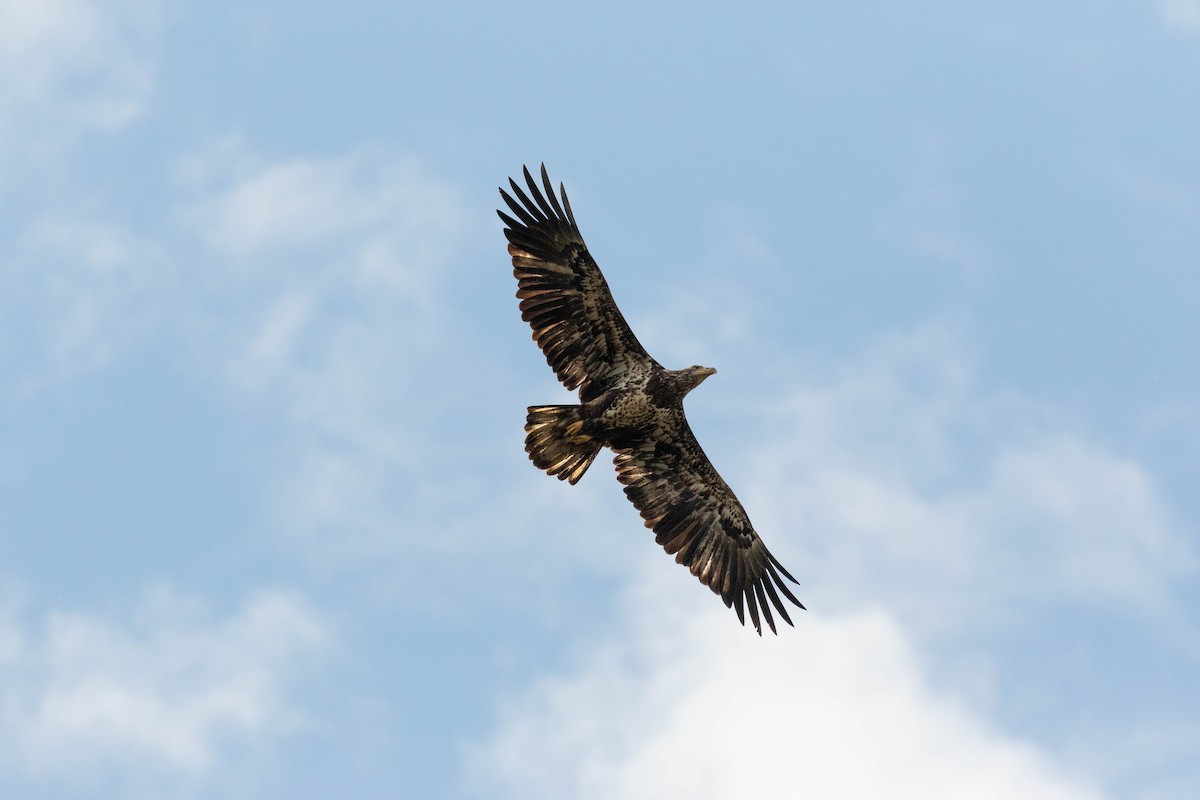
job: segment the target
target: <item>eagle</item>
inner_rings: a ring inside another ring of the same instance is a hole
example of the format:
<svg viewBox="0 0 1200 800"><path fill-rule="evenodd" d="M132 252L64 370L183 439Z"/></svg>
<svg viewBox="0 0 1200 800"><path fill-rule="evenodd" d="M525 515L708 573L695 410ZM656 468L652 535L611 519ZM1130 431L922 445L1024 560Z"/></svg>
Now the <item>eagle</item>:
<svg viewBox="0 0 1200 800"><path fill-rule="evenodd" d="M716 370L698 365L675 371L663 368L640 344L615 303L603 275L581 236L562 183L557 196L543 164L540 171L544 193L526 167L523 171L528 193L510 177L511 194L500 188L501 197L513 216L498 209L511 255L522 319L531 324L534 340L566 389L579 392L579 404L534 406L527 408L525 448L535 466L573 485L579 481L603 447L612 449L618 479L659 545L732 608L744 626L746 610L759 636L763 635L759 612L773 633L777 633L772 607L789 626L793 624L781 595L800 609L805 609L784 581L797 582L763 544L740 502L701 449L685 417L681 400Z"/></svg>

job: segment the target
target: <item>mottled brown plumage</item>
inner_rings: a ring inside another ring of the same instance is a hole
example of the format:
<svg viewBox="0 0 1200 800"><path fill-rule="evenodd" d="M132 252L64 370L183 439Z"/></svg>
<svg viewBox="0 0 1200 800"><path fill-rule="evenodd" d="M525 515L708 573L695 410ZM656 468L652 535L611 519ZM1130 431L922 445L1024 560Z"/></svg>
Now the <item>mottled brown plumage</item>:
<svg viewBox="0 0 1200 800"><path fill-rule="evenodd" d="M781 595L803 610L785 581L796 581L763 545L736 496L713 467L689 428L682 406L683 396L716 370L696 366L681 370L666 370L647 354L618 310L604 278L583 241L563 187L557 196L543 166L541 172L543 192L527 169L523 170L528 192L510 178L511 195L501 189L502 198L515 217L500 211L517 280L521 312L552 369L569 390L579 389L580 405L538 406L528 408L526 449L537 468L576 484L604 445L616 452L614 461L623 489L665 550L734 609L744 625L747 610L755 629L762 634L761 615L773 632L777 631L772 609L792 625Z"/></svg>

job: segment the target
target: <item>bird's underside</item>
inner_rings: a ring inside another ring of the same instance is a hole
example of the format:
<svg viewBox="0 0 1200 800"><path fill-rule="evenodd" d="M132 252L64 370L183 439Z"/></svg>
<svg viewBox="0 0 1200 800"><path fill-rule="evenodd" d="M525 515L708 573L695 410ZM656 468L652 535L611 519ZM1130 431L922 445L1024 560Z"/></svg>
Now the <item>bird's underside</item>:
<svg viewBox="0 0 1200 800"><path fill-rule="evenodd" d="M682 406L682 397L714 371L700 367L667 371L646 353L619 311L599 269L582 240L563 187L557 196L542 166L542 189L527 169L523 171L528 192L510 178L512 193L500 192L512 215L498 212L505 224L522 316L532 327L533 337L563 385L579 392L580 404L529 407L526 425L526 450L537 468L576 484L604 446L613 449L618 480L661 546L732 607L744 625L746 610L757 632L762 633L760 614L775 633L774 612L792 625L783 597L803 610L787 583L796 581L763 545L736 496L712 466L689 427Z"/></svg>

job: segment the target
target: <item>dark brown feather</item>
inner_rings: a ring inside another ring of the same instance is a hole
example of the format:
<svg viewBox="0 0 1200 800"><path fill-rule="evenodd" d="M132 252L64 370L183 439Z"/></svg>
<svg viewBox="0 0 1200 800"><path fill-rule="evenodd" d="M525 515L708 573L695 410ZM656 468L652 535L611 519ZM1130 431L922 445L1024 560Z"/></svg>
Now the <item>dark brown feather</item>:
<svg viewBox="0 0 1200 800"><path fill-rule="evenodd" d="M633 334L614 301L605 280L577 228L564 190L560 204L542 167L545 196L528 170L524 171L528 192L511 179L512 194L501 190L503 200L516 217L497 212L504 223L518 285L517 297L525 301L538 296L538 304L522 305L523 317L530 323L535 339L553 370L568 389L581 389L581 399L586 402L610 387L610 377L619 367L634 362L656 365Z"/></svg>
<svg viewBox="0 0 1200 800"><path fill-rule="evenodd" d="M729 605L734 604L741 620L744 601L755 629L761 633L763 618L772 631L776 630L772 607L788 625L793 624L777 589L798 608L805 608L786 586L776 570L777 563L755 532L742 505L702 451L680 407L669 416L671 422L654 429L644 440L616 450L615 464L626 493L668 554L676 554L676 559Z"/></svg>

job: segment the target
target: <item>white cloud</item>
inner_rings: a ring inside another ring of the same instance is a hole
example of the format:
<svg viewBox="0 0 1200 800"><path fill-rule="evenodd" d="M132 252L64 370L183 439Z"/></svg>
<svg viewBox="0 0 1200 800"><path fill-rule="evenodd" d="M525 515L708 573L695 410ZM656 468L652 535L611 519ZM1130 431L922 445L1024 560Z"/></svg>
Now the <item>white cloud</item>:
<svg viewBox="0 0 1200 800"><path fill-rule="evenodd" d="M7 77L0 87L0 130L6 131L6 148L15 146L17 131L23 146L36 149L77 129L108 129L120 127L138 116L152 83L152 71L147 54L149 35L156 23L156 6L140 0L112 3L97 3L86 0L0 0L0 72Z"/></svg>
<svg viewBox="0 0 1200 800"><path fill-rule="evenodd" d="M1088 153L1088 160L1097 176L1136 211L1168 229L1178 229L1178 225L1194 219L1200 212L1200 199L1191 185L1175 176L1166 175L1118 153L1101 151ZM1200 3L1197 8L1200 15Z"/></svg>
<svg viewBox="0 0 1200 800"><path fill-rule="evenodd" d="M170 313L165 308L173 270L147 245L117 226L95 218L47 213L37 216L2 257L7 261L0 298L0 354L4 355L5 393L11 397L25 398L74 378L101 370L119 353Z"/></svg>
<svg viewBox="0 0 1200 800"><path fill-rule="evenodd" d="M213 274L212 330L228 330L227 338L202 342L229 366L234 383L256 393L284 390L276 399L296 404L292 413L309 423L345 432L361 423L370 397L384 393L374 383L419 352L443 343L428 336L431 319L441 311L439 291L446 290L445 269L464 219L452 190L409 157L362 147L342 156L260 164L235 141L186 163L181 171L199 194L180 214L213 252L204 270Z"/></svg>
<svg viewBox="0 0 1200 800"><path fill-rule="evenodd" d="M983 385L953 326L933 325L887 338L771 405L749 410L766 439L723 468L771 549L802 582L799 595L813 610L800 616L798 629L760 643L732 620L732 615L646 541L645 573L633 583L625 616L610 642L586 645L567 674L537 677L526 694L512 701L494 738L474 757L478 779L524 797L780 796L1092 797L1098 790L1070 773L1084 768L1117 783L1161 763L1166 755L1149 747L1117 775L1103 769L1101 754L1115 747L1113 727L1056 742L1053 757L986 721L998 704L1023 699L1030 687L1012 685L1012 658L1038 657L1056 674L1073 658L1069 653L1024 653L1046 634L1045 612L1073 607L1120 608L1160 631L1162 644L1189 659L1197 635L1173 588L1195 568L1195 552L1144 468L1074 431L1059 413L1020 396ZM1083 703L1095 715L1095 698L1048 675L1037 691L1056 693L1044 713L1074 714ZM1106 720L1118 730L1149 725L1153 720L1112 710ZM995 632L1016 626L1029 642L1000 644Z"/></svg>
<svg viewBox="0 0 1200 800"><path fill-rule="evenodd" d="M427 287L433 279L433 268L449 254L462 217L453 194L444 183L432 177L415 159L372 148L359 148L339 157L298 159L255 167L243 164L236 175L213 175L213 166L188 165L191 175L218 182L188 215L205 240L220 253L241 260L276 254L294 258L297 253L316 250L325 267L342 270L342 281L351 276L365 286L410 294Z"/></svg>
<svg viewBox="0 0 1200 800"><path fill-rule="evenodd" d="M755 449L743 498L768 541L785 536L789 541L776 555L799 552L800 573L811 576L807 590L842 608L869 601L901 609L910 617L953 629L1003 617L1005 610L1060 599L1109 604L1115 600L1156 609L1167 603L1167 585L1195 567L1195 552L1164 506L1151 478L1141 466L1071 432L1050 410L1016 396L980 386L951 329L935 326L890 338L822 382L799 390L775 405L763 423L774 433L770 442Z"/></svg>
<svg viewBox="0 0 1200 800"><path fill-rule="evenodd" d="M653 580L643 580L631 594L625 627L609 641L589 645L566 674L544 677L506 709L494 738L470 754L473 780L481 785L503 788L503 796L530 798L787 798L804 797L1087 798L1100 796L1093 785L1058 765L1032 745L998 731L952 697L933 687L903 630L888 613L874 608L847 615L804 614L790 635L760 640L733 624L718 603L697 615L695 607L677 602L683 581L669 581L656 561Z"/></svg>
<svg viewBox="0 0 1200 800"><path fill-rule="evenodd" d="M430 427L454 410L441 400L464 385L448 386L439 369L458 325L448 324L446 294L457 291L453 255L462 237L463 215L453 190L410 157L377 148L357 148L340 156L265 163L238 143L226 141L186 159L176 174L183 197L174 209L135 235L96 213L38 208L0 256L10 268L0 278L0 397L28 403L74 379L99 372L150 342L168 342L196 372L195 379L234 396L241 410L283 431L266 473L264 493L279 503L268 514L316 543L315 532L362 536L361 549L374 552L377 531L395 531L395 486L413 486L405 471L421 472L422 455L414 440L431 438ZM428 413L417 416L403 410L424 406Z"/></svg>
<svg viewBox="0 0 1200 800"><path fill-rule="evenodd" d="M193 225L182 229L155 224L133 233L91 211L39 207L1 255L9 268L0 279L0 355L5 355L7 393L22 396L104 368L131 344L162 336L176 338L200 366L222 373L243 391L292 403L292 416L362 443L379 439L364 418L373 399L387 393L376 385L417 350L430 351L443 343L427 335L442 307L434 294L446 285L444 271L463 217L451 190L409 158L360 148L345 156L262 165L238 148L226 146L190 159L180 174L196 193L179 214ZM195 236L213 249L197 252Z"/></svg>
<svg viewBox="0 0 1200 800"><path fill-rule="evenodd" d="M211 767L227 740L245 743L285 733L301 720L300 712L286 696L285 684L299 657L322 647L327 635L323 624L301 598L278 592L264 592L250 599L243 609L223 620L211 620L167 594L149 599L131 621L122 626L83 612L51 612L41 625L24 624L12 607L0 614L0 772L19 773L38 780L76 780L98 775L154 776L172 772L197 775Z"/></svg>
<svg viewBox="0 0 1200 800"><path fill-rule="evenodd" d="M1200 32L1200 0L1164 0L1161 5L1162 14L1168 24L1190 33Z"/></svg>
<svg viewBox="0 0 1200 800"><path fill-rule="evenodd" d="M205 245L211 297L202 334L193 342L201 361L222 378L247 409L283 425L267 478L268 517L319 564L377 561L381 550L399 545L412 522L407 499L434 481L430 464L445 456L433 429L456 409L447 399L466 385L444 375L444 360L462 326L454 324L451 297L458 290L454 260L466 218L453 189L411 157L382 148L359 147L341 155L264 163L236 141L226 141L182 163L179 173L195 195L177 216Z"/></svg>

